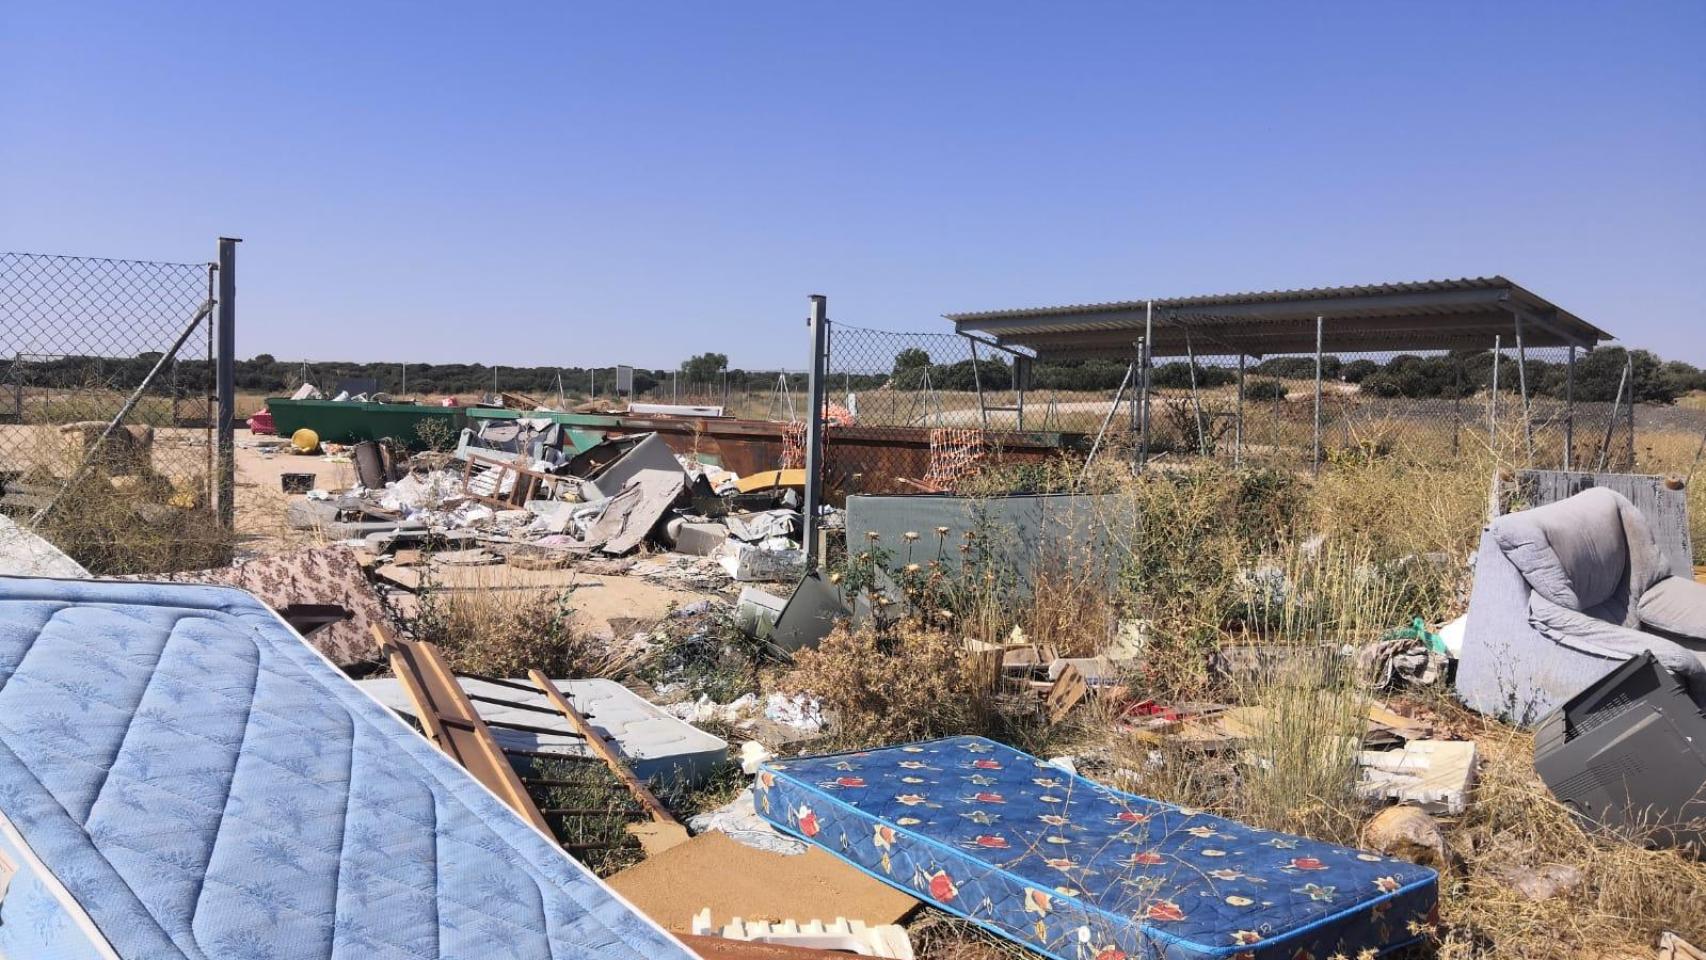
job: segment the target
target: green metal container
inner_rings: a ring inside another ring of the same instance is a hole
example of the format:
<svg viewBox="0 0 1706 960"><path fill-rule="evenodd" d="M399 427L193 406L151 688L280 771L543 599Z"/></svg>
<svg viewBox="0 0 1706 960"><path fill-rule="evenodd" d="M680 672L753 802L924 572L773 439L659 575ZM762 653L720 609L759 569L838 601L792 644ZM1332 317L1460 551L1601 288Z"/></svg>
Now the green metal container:
<svg viewBox="0 0 1706 960"><path fill-rule="evenodd" d="M562 425L575 452L583 452L605 439L605 431L621 429L624 423L619 416L599 414L586 414L552 411L523 411L503 408L471 407L466 411L470 421L486 420L547 419Z"/></svg>
<svg viewBox="0 0 1706 960"><path fill-rule="evenodd" d="M427 449L429 438L454 445L459 434L468 424L468 414L464 408L406 404L385 404L364 402L270 398L266 401L278 435L287 437L303 427L313 430L323 442L344 443L390 438L414 450ZM434 424L423 436L422 425Z"/></svg>

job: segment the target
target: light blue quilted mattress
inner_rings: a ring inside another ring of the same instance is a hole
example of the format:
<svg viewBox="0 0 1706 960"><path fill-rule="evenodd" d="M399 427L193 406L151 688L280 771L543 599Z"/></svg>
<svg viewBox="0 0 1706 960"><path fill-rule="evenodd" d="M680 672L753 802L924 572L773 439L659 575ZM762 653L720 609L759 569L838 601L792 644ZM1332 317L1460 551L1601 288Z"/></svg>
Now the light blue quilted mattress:
<svg viewBox="0 0 1706 960"><path fill-rule="evenodd" d="M26 846L21 890L58 889L61 911L0 901L0 958L85 955L65 943L68 926L80 929L94 955L139 960L404 960L496 958L551 960L684 960L692 955L527 824L387 710L358 690L261 604L241 591L203 586L0 578L0 826Z"/></svg>

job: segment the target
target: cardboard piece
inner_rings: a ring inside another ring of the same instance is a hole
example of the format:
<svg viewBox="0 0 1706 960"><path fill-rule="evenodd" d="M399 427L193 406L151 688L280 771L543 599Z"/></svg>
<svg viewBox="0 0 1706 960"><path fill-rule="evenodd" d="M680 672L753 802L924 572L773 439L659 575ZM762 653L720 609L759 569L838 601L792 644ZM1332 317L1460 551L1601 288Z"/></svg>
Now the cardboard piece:
<svg viewBox="0 0 1706 960"><path fill-rule="evenodd" d="M694 915L709 907L713 916L754 918L843 917L873 925L897 923L919 905L916 899L864 874L826 852L814 848L795 856L764 852L744 845L721 832L708 832L609 877L608 884L641 911L672 932L690 933Z"/></svg>
<svg viewBox="0 0 1706 960"><path fill-rule="evenodd" d="M1054 724L1064 719L1078 703L1089 694L1089 686L1076 668L1069 663L1060 673L1049 690L1045 702L1046 715L1049 723Z"/></svg>
<svg viewBox="0 0 1706 960"><path fill-rule="evenodd" d="M1381 751L1360 751L1358 762L1362 769L1358 792L1364 796L1414 803L1428 813L1455 815L1464 812L1475 776L1477 754L1475 742L1469 741L1413 740L1400 749Z"/></svg>

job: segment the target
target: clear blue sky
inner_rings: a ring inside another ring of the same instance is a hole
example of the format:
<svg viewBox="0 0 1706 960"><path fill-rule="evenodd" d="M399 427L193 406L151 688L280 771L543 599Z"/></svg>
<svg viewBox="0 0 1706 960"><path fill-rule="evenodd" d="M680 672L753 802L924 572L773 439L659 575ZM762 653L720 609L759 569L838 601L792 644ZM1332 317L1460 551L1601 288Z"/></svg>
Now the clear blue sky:
<svg viewBox="0 0 1706 960"><path fill-rule="evenodd" d="M692 352L722 350L736 366L805 365L805 294L825 292L839 321L892 329L942 330L943 311L1501 273L1640 346L1706 364L1706 3L801 3L96 3L0 1L0 249L168 260L209 260L217 234L242 236L240 352L295 358L669 366Z"/></svg>

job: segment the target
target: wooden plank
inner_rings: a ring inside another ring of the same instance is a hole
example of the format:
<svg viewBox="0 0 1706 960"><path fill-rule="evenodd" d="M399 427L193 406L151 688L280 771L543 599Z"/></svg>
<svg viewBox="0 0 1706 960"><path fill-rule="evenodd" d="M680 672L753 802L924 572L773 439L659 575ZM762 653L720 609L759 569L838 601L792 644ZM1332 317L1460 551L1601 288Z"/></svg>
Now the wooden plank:
<svg viewBox="0 0 1706 960"><path fill-rule="evenodd" d="M1685 484L1679 479L1653 475L1527 470L1518 473L1518 485L1533 507L1560 501L1591 487L1606 487L1628 498L1650 524L1674 575L1688 577L1692 572L1692 546Z"/></svg>
<svg viewBox="0 0 1706 960"><path fill-rule="evenodd" d="M486 725L473 706L435 645L426 642L414 643L424 687L442 714L461 723L447 727L450 741L457 746L456 755L464 767L555 843L554 835Z"/></svg>
<svg viewBox="0 0 1706 960"><path fill-rule="evenodd" d="M371 630L382 653L387 656L392 670L414 708L413 713L421 724L429 741L443 750L447 741L443 726L436 711L431 708L430 702L421 688L414 667L402 645L378 625L372 625Z"/></svg>
<svg viewBox="0 0 1706 960"><path fill-rule="evenodd" d="M1052 724L1058 723L1066 717L1076 705L1088 695L1089 691L1088 685L1079 672L1073 665L1067 663L1047 694L1045 703L1048 722Z"/></svg>
<svg viewBox="0 0 1706 960"><path fill-rule="evenodd" d="M530 678L577 732L583 736L591 748L606 764L612 772L645 808L654 822L680 825L678 821L646 786L637 777L612 747L562 694L555 684L538 669L529 670Z"/></svg>
<svg viewBox="0 0 1706 960"><path fill-rule="evenodd" d="M403 641L384 636L377 626L374 633L384 642L394 672L401 682L432 742L554 843L554 834L483 720L479 716L436 647L432 643Z"/></svg>

